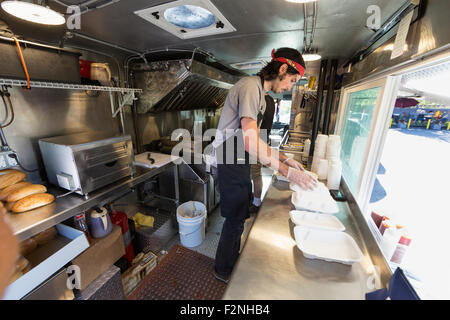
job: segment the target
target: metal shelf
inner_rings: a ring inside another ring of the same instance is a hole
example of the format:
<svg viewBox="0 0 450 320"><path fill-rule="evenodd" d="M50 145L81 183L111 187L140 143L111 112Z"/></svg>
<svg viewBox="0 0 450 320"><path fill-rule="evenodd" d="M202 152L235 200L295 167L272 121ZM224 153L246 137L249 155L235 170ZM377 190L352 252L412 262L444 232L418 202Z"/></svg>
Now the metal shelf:
<svg viewBox="0 0 450 320"><path fill-rule="evenodd" d="M170 168L176 168L175 163L169 163L159 168L151 169L145 169L140 167L136 167L136 172L133 177L126 178L107 186L89 194L89 199L84 199L82 195L71 194L61 198L57 198L53 204L27 212L16 214L8 214L7 217L8 222L14 233L20 241L27 239L45 230L70 218L79 213L89 209L95 206L102 206L107 203L114 201L130 192L133 187ZM56 196L67 192L67 191L57 187L52 186L48 186L49 192Z"/></svg>
<svg viewBox="0 0 450 320"><path fill-rule="evenodd" d="M109 92L113 92L130 93L128 92L137 93L142 93L142 89L129 88L113 87L100 86L84 85L77 84L61 83L41 81L30 81L30 87L33 88L61 89L70 90L88 90ZM0 85L18 86L23 87L27 87L27 80L6 79L0 78Z"/></svg>

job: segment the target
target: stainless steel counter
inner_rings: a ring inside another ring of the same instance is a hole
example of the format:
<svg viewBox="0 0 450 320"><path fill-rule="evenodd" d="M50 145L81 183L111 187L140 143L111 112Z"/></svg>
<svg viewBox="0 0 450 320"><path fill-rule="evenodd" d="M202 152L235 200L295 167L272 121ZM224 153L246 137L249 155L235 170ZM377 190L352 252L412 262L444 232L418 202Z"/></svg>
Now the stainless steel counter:
<svg viewBox="0 0 450 320"><path fill-rule="evenodd" d="M339 202L340 211L336 216L346 227L345 232L353 237L363 252L364 258L360 263L349 265L319 260L306 259L296 245L293 231L294 225L290 220L289 211L295 208L291 203L291 193L286 182L273 182L269 189L243 249L234 270L223 299L255 299L270 300L285 299L290 300L317 299L365 299L365 294L381 287L379 276L375 270L365 244L346 202Z"/></svg>
<svg viewBox="0 0 450 320"><path fill-rule="evenodd" d="M107 203L115 200L128 193L131 189L137 185L162 172L171 168L178 169L172 162L156 169L145 169L140 167L136 167L136 172L133 177L125 178L100 189L89 194L88 200L77 194L71 194L61 198L57 198L54 203L37 209L22 213L16 214L8 214L7 219L14 233L20 241L31 237L81 212L89 209L95 206L101 206ZM66 193L68 191L57 187L52 186L48 186L48 192L56 196ZM176 190L176 195L178 198L178 190ZM177 171L175 176L177 180ZM175 183L176 187L179 184Z"/></svg>

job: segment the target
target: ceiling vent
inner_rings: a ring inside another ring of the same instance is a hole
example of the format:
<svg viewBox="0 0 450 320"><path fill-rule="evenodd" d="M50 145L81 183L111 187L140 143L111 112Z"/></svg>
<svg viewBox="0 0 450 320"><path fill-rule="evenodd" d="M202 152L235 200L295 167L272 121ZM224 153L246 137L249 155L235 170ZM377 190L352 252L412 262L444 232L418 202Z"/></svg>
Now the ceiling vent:
<svg viewBox="0 0 450 320"><path fill-rule="evenodd" d="M182 39L187 39L227 33L237 31L231 24L213 4L208 0L181 0L133 12L142 18L163 29Z"/></svg>

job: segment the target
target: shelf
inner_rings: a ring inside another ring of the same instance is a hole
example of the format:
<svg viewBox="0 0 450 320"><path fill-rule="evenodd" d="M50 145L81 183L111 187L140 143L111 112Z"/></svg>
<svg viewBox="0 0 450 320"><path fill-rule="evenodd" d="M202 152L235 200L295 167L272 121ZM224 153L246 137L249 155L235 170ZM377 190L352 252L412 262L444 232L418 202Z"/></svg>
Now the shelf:
<svg viewBox="0 0 450 320"><path fill-rule="evenodd" d="M77 214L90 209L95 206L102 206L119 198L130 192L132 188L139 184L164 171L174 167L175 163L169 163L157 169L145 169L140 167L136 167L136 174L132 177L125 178L91 193L90 192L88 200L77 194L71 194L61 198L56 198L55 203L30 211L17 214L8 214L7 219L11 228L19 241L27 239L45 230L70 218ZM48 186L49 193L57 196L65 193L68 191L54 186Z"/></svg>
<svg viewBox="0 0 450 320"><path fill-rule="evenodd" d="M130 92L137 93L141 93L143 89L127 88L115 87L97 86L76 84L62 83L49 82L43 81L30 81L30 87L33 88L61 89L70 90L88 90L110 92L118 92L125 93ZM6 79L0 78L0 85L18 86L23 87L27 87L27 80Z"/></svg>

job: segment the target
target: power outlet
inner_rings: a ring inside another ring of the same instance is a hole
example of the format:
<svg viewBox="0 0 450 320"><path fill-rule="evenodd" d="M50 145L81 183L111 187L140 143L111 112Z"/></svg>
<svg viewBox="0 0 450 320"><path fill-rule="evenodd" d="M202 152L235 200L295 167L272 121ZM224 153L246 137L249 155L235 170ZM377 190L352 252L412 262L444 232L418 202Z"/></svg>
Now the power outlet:
<svg viewBox="0 0 450 320"><path fill-rule="evenodd" d="M12 151L0 151L0 168L1 170L6 169L13 167L18 166L18 164L15 158L10 157L11 154L15 154L16 156L16 152Z"/></svg>

